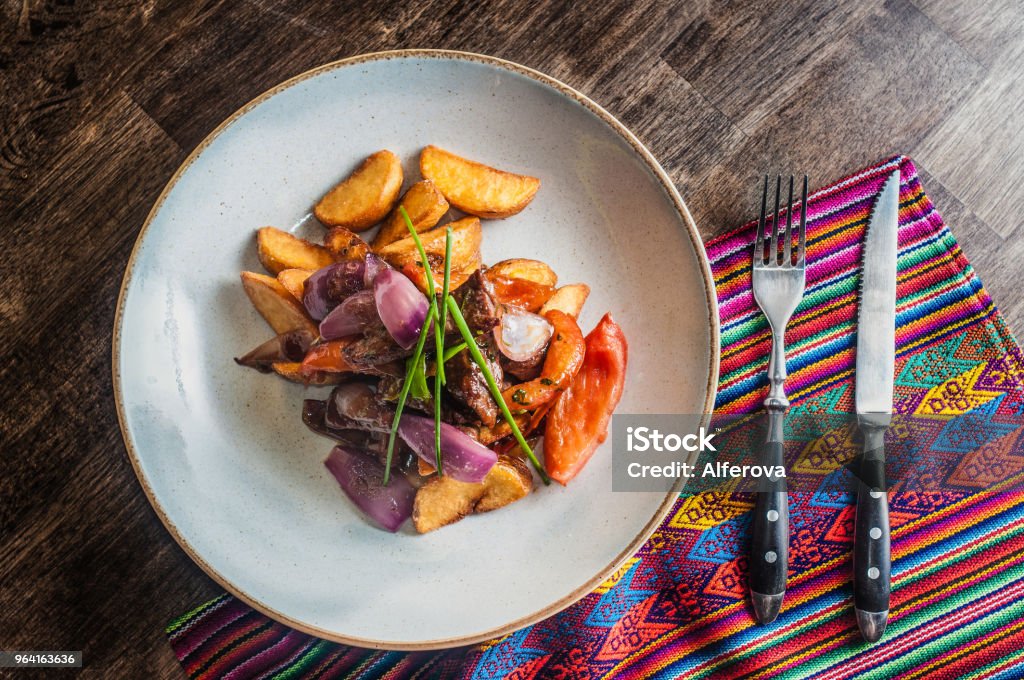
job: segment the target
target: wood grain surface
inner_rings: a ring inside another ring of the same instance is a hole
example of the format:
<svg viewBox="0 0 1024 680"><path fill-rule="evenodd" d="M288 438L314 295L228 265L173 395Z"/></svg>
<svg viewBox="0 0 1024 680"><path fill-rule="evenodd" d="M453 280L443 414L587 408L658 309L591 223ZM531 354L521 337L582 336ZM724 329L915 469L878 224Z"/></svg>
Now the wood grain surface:
<svg viewBox="0 0 1024 680"><path fill-rule="evenodd" d="M0 6L0 334L0 447L0 649L84 649L87 677L182 677L162 631L170 619L220 591L172 541L152 512L127 462L112 399L110 346L116 296L132 244L156 196L185 156L224 118L270 86L324 62L369 51L416 47L449 48L490 54L540 69L589 95L629 126L662 162L687 201L705 238L753 217L761 172L807 172L817 187L897 152L911 155L922 170L925 186L1017 334L1024 331L1024 298L1019 294L1024 244L1024 5L1018 0L795 0L656 2L651 0L450 2L378 2L115 0L9 0Z"/></svg>

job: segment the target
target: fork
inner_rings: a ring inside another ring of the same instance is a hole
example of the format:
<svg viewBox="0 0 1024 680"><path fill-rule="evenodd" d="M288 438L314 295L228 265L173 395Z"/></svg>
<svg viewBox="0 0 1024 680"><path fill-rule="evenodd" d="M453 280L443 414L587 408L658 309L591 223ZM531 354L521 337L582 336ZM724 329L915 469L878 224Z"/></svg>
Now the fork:
<svg viewBox="0 0 1024 680"><path fill-rule="evenodd" d="M772 346L768 367L770 389L764 404L768 418L767 442L760 463L771 468L783 465L784 442L783 437L785 413L790 405L783 388L786 377L785 329L805 291L806 210L808 179L804 175L798 238L795 263L793 257L793 200L794 178L789 177L789 194L784 233L780 235L780 200L782 177L777 175L774 215L772 219L769 249L765 251L766 212L770 177L766 173L753 260L753 295L768 321L772 336ZM758 623L771 623L778 615L785 593L788 566L789 532L788 496L785 477L768 476L768 486L757 492L753 525L750 577L751 600ZM781 259L778 245L782 240Z"/></svg>

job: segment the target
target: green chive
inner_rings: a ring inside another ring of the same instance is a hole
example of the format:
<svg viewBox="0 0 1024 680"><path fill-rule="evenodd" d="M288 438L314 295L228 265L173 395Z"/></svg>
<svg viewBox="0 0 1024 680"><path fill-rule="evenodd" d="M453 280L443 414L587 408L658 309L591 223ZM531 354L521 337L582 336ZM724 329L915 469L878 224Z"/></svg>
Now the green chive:
<svg viewBox="0 0 1024 680"><path fill-rule="evenodd" d="M434 323L435 352L438 359L436 363L434 397L435 451L435 466L439 476L443 475L441 457L441 416L440 389L444 382L443 364L444 336L443 325ZM427 287L430 299L430 305L434 319L439 319L435 289L435 284L427 255L417 232L404 207L400 205L399 210L422 258L422 264L427 282ZM445 270L450 272L450 246L446 250ZM447 289L447 275L445 285ZM425 326L423 332L427 332Z"/></svg>
<svg viewBox="0 0 1024 680"><path fill-rule="evenodd" d="M467 342L462 342L446 350L443 356L443 361L447 362L455 356L467 348Z"/></svg>
<svg viewBox="0 0 1024 680"><path fill-rule="evenodd" d="M486 363L461 312L459 307L454 298L448 298L446 307L450 310L452 317L460 331L475 362L481 370L491 392L521 449L525 453L545 484L550 484L550 479L526 441L514 419L489 368Z"/></svg>
<svg viewBox="0 0 1024 680"><path fill-rule="evenodd" d="M412 376L407 373L399 395L392 424L387 447L383 485L387 485L389 478L394 446L400 419L412 385ZM425 343L430 323L436 318L437 310L436 305L429 309L412 358L413 367L420 362L423 356Z"/></svg>

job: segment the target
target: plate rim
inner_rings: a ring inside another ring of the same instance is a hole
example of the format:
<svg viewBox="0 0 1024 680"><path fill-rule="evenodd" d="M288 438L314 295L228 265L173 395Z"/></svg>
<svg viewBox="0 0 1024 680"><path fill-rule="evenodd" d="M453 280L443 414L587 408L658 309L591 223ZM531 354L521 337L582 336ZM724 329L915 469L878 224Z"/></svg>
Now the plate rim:
<svg viewBox="0 0 1024 680"><path fill-rule="evenodd" d="M532 68L502 58L458 50L416 48L369 52L325 63L297 74L266 90L243 105L213 129L178 166L155 201L139 231L125 267L115 309L111 348L112 385L119 428L127 457L151 507L175 542L204 573L225 590L266 616L301 632L334 642L370 649L402 651L429 651L479 643L508 634L556 614L581 599L603 582L643 545L668 513L682 488L683 480L679 480L669 491L656 512L627 546L607 565L577 588L529 615L484 631L458 637L410 641L377 640L346 635L299 621L271 607L226 579L191 546L157 500L142 470L138 453L128 433L121 380L120 354L125 298L134 273L138 252L151 224L170 192L199 155L203 153L222 132L262 102L299 83L326 72L363 63L406 58L460 60L488 65L523 75L550 87L573 100L597 116L629 143L660 183L682 218L699 263L709 315L710 346L707 384L705 388L704 415L711 416L717 390L720 355L720 325L717 297L709 261L696 224L674 183L649 150L625 125L593 100L565 83Z"/></svg>

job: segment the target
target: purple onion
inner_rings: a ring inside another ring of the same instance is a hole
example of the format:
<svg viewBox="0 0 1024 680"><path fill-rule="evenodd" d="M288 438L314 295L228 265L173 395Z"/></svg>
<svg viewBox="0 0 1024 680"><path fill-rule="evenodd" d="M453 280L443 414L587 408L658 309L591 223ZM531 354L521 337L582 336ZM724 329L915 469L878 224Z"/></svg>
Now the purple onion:
<svg viewBox="0 0 1024 680"><path fill-rule="evenodd" d="M274 362L301 362L315 339L311 332L304 330L296 330L281 334L263 343L240 358L234 358L237 364L264 372L270 372Z"/></svg>
<svg viewBox="0 0 1024 680"><path fill-rule="evenodd" d="M524 310L508 307L493 332L497 347L501 353L513 361L520 362L529 361L545 350L553 332L553 325L542 317Z"/></svg>
<svg viewBox="0 0 1024 680"><path fill-rule="evenodd" d="M394 409L380 400L375 393L366 383L358 382L342 383L334 389L328 401L325 416L325 423L328 427L338 429L353 429L383 432L389 432L394 415Z"/></svg>
<svg viewBox="0 0 1024 680"><path fill-rule="evenodd" d="M317 321L322 320L335 307L351 295L363 289L363 281L365 270L365 262L361 260L351 260L333 264L316 271L306 280L303 298L303 303L310 316Z"/></svg>
<svg viewBox="0 0 1024 680"><path fill-rule="evenodd" d="M378 273L374 281L373 293L379 317L394 340L401 347L407 350L415 345L425 322L429 308L428 301L412 281L402 274L391 269L384 269Z"/></svg>
<svg viewBox="0 0 1024 680"><path fill-rule="evenodd" d="M325 465L336 479L344 492L360 510L392 534L412 515L416 490L403 474L392 474L386 487L382 483L384 468L379 462L365 453L350 447L339 445L334 448L325 461Z"/></svg>
<svg viewBox="0 0 1024 680"><path fill-rule="evenodd" d="M481 483L497 461L497 454L457 428L447 423L441 422L441 444L443 473L458 481L477 483ZM432 465L436 463L434 420L425 417L408 414L403 414L399 423L398 434L420 458Z"/></svg>
<svg viewBox="0 0 1024 680"><path fill-rule="evenodd" d="M364 281L364 287L368 288L372 287L377 275L382 271L390 267L384 260L374 253L368 252L365 258Z"/></svg>
<svg viewBox="0 0 1024 680"><path fill-rule="evenodd" d="M373 292L369 290L362 290L348 297L324 317L319 326L320 335L325 340L333 340L362 332L366 325L377 318L377 312Z"/></svg>

